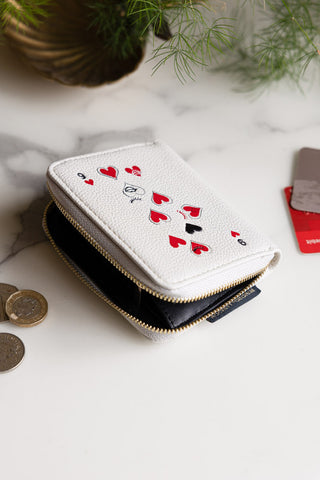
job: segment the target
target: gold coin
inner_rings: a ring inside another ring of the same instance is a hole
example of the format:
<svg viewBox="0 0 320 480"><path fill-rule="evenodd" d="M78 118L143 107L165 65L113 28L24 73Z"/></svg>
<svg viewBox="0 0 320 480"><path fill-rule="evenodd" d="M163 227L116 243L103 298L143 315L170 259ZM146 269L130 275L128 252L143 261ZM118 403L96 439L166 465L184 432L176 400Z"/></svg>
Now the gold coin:
<svg viewBox="0 0 320 480"><path fill-rule="evenodd" d="M5 372L11 370L20 364L24 356L25 352L25 348L23 342L16 336L12 334L8 333L0 333L0 372Z"/></svg>
<svg viewBox="0 0 320 480"><path fill-rule="evenodd" d="M48 310L47 300L38 292L31 290L21 290L12 294L8 299L6 303L6 312L9 318L9 321L21 327L30 327L41 323L44 319Z"/></svg>
<svg viewBox="0 0 320 480"><path fill-rule="evenodd" d="M8 321L9 320L6 314L5 310L5 306L6 302L11 294L19 290L14 286L9 284L1 283L0 284L0 322Z"/></svg>

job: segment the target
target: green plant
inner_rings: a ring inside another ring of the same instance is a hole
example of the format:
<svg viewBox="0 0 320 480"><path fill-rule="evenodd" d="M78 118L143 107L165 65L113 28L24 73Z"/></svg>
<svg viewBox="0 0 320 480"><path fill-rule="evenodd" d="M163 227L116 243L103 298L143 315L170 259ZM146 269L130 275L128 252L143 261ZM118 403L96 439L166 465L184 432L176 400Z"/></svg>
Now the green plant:
<svg viewBox="0 0 320 480"><path fill-rule="evenodd" d="M148 35L152 40L153 50L149 60L154 62L154 72L170 61L179 79L183 82L189 77L195 78L197 68L218 64L220 69L230 70L238 74L243 82L250 84L250 88L263 86L287 76L298 84L310 64L319 64L320 2L301 0L253 0L234 2L225 2L221 0L124 0L117 2L105 0L77 0L88 7L88 26L101 40L104 46L117 58L125 58L133 53L135 49L143 44ZM0 0L0 16L3 26L10 16L38 25L48 14L47 6L56 0ZM245 20L240 20L246 10Z"/></svg>
<svg viewBox="0 0 320 480"><path fill-rule="evenodd" d="M239 75L242 85L250 89L265 87L272 82L279 80L285 77L300 85L301 80L310 64L319 65L320 55L319 46L320 24L320 2L296 0L287 1L283 0L265 0L259 11L261 15L260 22L253 30L249 38L242 34L242 41L235 45L233 58L228 62L224 63L223 68Z"/></svg>
<svg viewBox="0 0 320 480"><path fill-rule="evenodd" d="M26 21L26 22L37 26L43 17L44 19L47 15L46 7L51 3L51 0L0 0L0 16L2 27L3 27L11 16L16 18L19 21Z"/></svg>
<svg viewBox="0 0 320 480"><path fill-rule="evenodd" d="M223 53L225 49L231 48L234 37L234 20L230 18L225 18L217 15L217 10L207 2L182 0L161 0L129 0L129 16L137 18L140 24L145 24L143 32L150 30L153 37L158 36L164 41L158 45L154 45L153 52L150 60L155 61L154 72L169 60L173 61L174 69L179 79L184 82L188 76L194 79L195 73L194 68L198 66L205 66L211 63L215 55Z"/></svg>

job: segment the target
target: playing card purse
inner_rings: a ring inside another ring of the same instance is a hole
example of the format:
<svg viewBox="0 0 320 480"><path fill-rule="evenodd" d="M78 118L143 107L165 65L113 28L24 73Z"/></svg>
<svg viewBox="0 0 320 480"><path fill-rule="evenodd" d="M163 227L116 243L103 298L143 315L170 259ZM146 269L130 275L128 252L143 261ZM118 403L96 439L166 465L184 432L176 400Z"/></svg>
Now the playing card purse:
<svg viewBox="0 0 320 480"><path fill-rule="evenodd" d="M63 260L80 279L101 298L121 314L142 333L153 340L158 341L184 331L206 319L211 319L238 299L277 264L280 251L254 227L243 220L219 199L210 188L178 155L162 142L133 145L107 151L61 160L50 165L47 175L48 187L53 200L46 209L43 222L44 229L50 241Z"/></svg>

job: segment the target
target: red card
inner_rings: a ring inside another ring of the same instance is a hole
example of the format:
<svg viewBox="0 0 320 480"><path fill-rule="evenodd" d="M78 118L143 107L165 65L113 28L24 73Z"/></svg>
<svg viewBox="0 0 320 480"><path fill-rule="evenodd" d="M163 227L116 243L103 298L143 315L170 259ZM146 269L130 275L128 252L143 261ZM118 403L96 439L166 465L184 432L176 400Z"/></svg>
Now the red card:
<svg viewBox="0 0 320 480"><path fill-rule="evenodd" d="M297 239L301 252L306 253L315 253L320 252L320 213L303 212L305 211L296 210L291 207L290 203L292 192L292 187L286 187L284 190L293 225L294 227Z"/></svg>

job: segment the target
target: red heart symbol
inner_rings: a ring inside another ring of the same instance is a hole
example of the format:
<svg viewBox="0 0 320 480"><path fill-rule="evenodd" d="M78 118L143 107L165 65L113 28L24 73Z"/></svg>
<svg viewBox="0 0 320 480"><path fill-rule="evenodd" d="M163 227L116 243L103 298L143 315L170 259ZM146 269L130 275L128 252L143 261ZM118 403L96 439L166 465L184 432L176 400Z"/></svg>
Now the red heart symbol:
<svg viewBox="0 0 320 480"><path fill-rule="evenodd" d="M153 192L152 200L155 204L160 205L163 203L170 202L171 200L170 198L164 195Z"/></svg>
<svg viewBox="0 0 320 480"><path fill-rule="evenodd" d="M117 179L118 174L118 170L114 167L113 166L109 166L106 170L106 168L98 168L98 173L102 174L102 175L110 177L114 179Z"/></svg>
<svg viewBox="0 0 320 480"><path fill-rule="evenodd" d="M156 211L150 210L150 220L154 223L159 223L161 220L166 221L170 220L170 217L162 213Z"/></svg>
<svg viewBox="0 0 320 480"><path fill-rule="evenodd" d="M188 205L184 206L183 205L183 210L187 212L188 212L191 217L195 218L199 217L201 212L201 208L200 207L196 207Z"/></svg>
<svg viewBox="0 0 320 480"><path fill-rule="evenodd" d="M93 185L94 183L95 182L91 179L87 180L85 180L85 183L90 184L88 185Z"/></svg>
<svg viewBox="0 0 320 480"><path fill-rule="evenodd" d="M132 168L125 168L125 170L126 172L137 176L141 176L141 169L137 166L132 166Z"/></svg>
<svg viewBox="0 0 320 480"><path fill-rule="evenodd" d="M202 251L204 252L208 252L210 248L205 245L200 244L193 242L191 242L191 246L192 252L196 254L197 255L201 255Z"/></svg>
<svg viewBox="0 0 320 480"><path fill-rule="evenodd" d="M178 248L180 244L181 245L186 245L186 241L180 238L172 236L169 235L169 241L170 245L174 248Z"/></svg>
<svg viewBox="0 0 320 480"><path fill-rule="evenodd" d="M234 237L236 237L240 235L238 232L231 231L231 235Z"/></svg>

